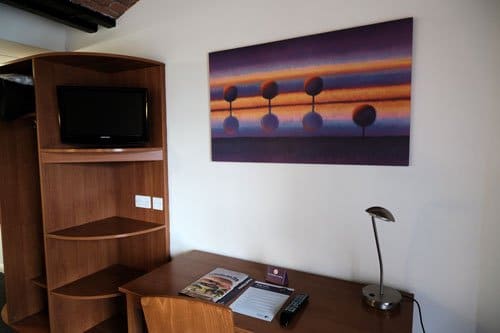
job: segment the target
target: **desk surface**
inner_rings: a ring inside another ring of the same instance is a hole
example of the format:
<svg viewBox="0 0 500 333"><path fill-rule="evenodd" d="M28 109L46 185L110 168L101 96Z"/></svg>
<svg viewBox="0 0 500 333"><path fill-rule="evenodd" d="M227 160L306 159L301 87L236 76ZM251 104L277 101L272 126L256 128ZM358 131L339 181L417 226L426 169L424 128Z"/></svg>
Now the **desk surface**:
<svg viewBox="0 0 500 333"><path fill-rule="evenodd" d="M280 327L278 318L279 313L271 323L234 313L234 318L236 327L250 330L256 333L281 332L321 333L328 332L357 333L365 332L376 333L403 333L412 331L413 305L411 301L403 299L399 308L391 312L384 312L366 306L362 301L361 294L362 284L306 273L292 270L288 270L289 284L297 292L305 292L309 294L309 302L301 312L293 320L287 329ZM129 332L139 332L143 329L131 329L131 325L140 326L130 312L133 307L140 309L138 302L141 296L158 295L177 295L180 290L200 277L217 267L221 267L246 273L257 280L264 281L267 265L199 251L192 251L187 253L177 256L170 262L135 280L126 284L119 289L127 295ZM137 304L128 304L134 300Z"/></svg>

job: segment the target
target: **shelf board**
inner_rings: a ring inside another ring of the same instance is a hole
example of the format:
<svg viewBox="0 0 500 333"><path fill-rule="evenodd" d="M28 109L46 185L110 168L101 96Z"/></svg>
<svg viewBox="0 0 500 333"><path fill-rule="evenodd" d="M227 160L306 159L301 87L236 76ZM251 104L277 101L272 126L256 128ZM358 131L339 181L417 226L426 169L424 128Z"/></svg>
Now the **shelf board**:
<svg viewBox="0 0 500 333"><path fill-rule="evenodd" d="M165 225L125 218L116 216L93 222L53 232L47 234L48 239L49 238L64 240L99 240L123 238L154 232L165 228Z"/></svg>
<svg viewBox="0 0 500 333"><path fill-rule="evenodd" d="M88 330L83 333L125 333L128 331L127 322L127 318L122 315L116 315L102 322Z"/></svg>
<svg viewBox="0 0 500 333"><path fill-rule="evenodd" d="M13 328L16 332L29 333L50 333L49 318L47 312L43 311L32 315L21 320L13 323L8 323L5 321L7 317L7 311L6 304L2 310L2 319L9 327Z"/></svg>
<svg viewBox="0 0 500 333"><path fill-rule="evenodd" d="M47 287L46 277L45 275L41 275L31 280L34 284L42 288L46 289Z"/></svg>
<svg viewBox="0 0 500 333"><path fill-rule="evenodd" d="M87 276L61 287L51 290L52 294L71 299L86 300L90 300L103 299L117 297L123 295L117 290L120 286L144 274L144 271L134 269L121 265L114 265L107 268Z"/></svg>
<svg viewBox="0 0 500 333"><path fill-rule="evenodd" d="M164 159L162 147L145 147L141 148L98 148L94 149L74 148L44 148L40 149L40 159L42 163L84 163L107 162L147 161L161 161Z"/></svg>

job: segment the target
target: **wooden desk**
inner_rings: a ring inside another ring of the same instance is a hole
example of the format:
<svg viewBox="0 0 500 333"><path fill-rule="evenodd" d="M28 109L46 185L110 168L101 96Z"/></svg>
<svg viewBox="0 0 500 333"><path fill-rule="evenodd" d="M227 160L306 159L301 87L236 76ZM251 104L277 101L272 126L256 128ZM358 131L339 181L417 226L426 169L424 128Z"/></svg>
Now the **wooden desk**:
<svg viewBox="0 0 500 333"><path fill-rule="evenodd" d="M295 317L287 329L280 327L278 318L279 313L271 323L234 313L235 326L258 333L279 332L321 333L330 332L355 333L367 332L374 333L403 333L412 331L413 305L411 301L403 299L399 308L392 312L385 312L376 310L365 305L362 301L361 294L362 284L295 271L288 270L290 287L294 288L296 292L305 292L309 294L309 302L299 315ZM175 257L172 261L139 278L120 287L120 291L126 294L129 333L146 332L140 304L140 297L154 295L177 295L178 291L213 269L217 267L221 267L246 273L261 282L264 278L267 265L199 251L192 251Z"/></svg>

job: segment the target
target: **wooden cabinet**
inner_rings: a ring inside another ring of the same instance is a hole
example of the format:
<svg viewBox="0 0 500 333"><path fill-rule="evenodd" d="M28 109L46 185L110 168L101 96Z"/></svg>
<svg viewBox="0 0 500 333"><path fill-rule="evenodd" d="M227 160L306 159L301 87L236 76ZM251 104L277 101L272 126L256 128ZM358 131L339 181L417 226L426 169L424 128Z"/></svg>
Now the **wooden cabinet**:
<svg viewBox="0 0 500 333"><path fill-rule="evenodd" d="M164 64L155 61L117 55L88 53L48 53L20 60L0 67L0 73L33 74L36 100L36 114L9 122L0 122L0 207L5 266L7 305L2 314L11 326L21 331L32 332L52 332L118 332L126 329L124 314L124 299L118 287L169 260L169 241ZM141 87L148 88L149 102L150 140L146 146L138 148L80 148L64 144L60 140L56 89L58 85ZM135 198L137 194L163 198L163 210L135 208Z"/></svg>

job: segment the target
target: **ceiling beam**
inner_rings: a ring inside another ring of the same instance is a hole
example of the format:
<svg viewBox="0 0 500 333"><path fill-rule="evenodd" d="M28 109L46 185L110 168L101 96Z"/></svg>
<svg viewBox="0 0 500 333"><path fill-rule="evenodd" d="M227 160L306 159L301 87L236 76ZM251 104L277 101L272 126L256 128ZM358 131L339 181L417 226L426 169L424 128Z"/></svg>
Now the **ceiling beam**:
<svg viewBox="0 0 500 333"><path fill-rule="evenodd" d="M0 0L0 2L50 19L75 28L86 32L93 33L97 31L99 25L109 28L116 26L116 21L112 18L91 10L85 7L72 3L68 0Z"/></svg>

